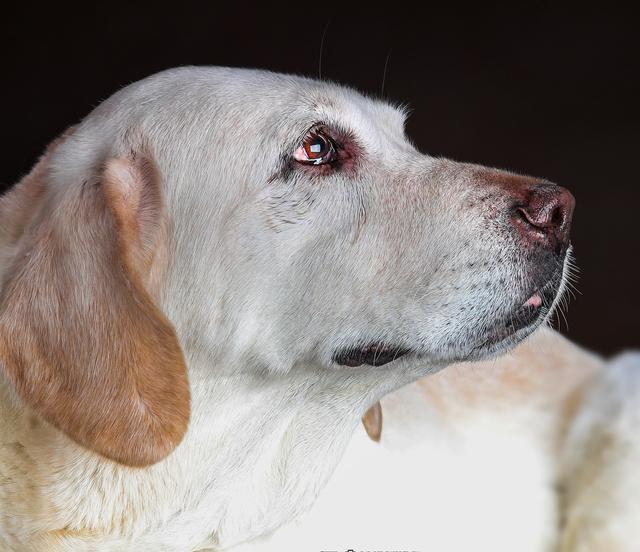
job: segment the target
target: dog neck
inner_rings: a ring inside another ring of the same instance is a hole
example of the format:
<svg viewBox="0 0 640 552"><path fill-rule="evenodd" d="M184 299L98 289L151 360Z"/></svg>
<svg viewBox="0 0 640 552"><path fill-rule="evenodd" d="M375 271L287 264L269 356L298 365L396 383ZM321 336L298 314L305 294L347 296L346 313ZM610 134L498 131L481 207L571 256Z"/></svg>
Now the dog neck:
<svg viewBox="0 0 640 552"><path fill-rule="evenodd" d="M0 500L0 533L9 534L7 512L21 517L21 535L37 531L67 545L114 542L135 534L141 545L156 546L165 544L187 549L214 545L226 547L266 534L310 507L339 460L364 411L382 395L415 376L411 374L381 376L379 370L320 372L318 367L297 365L287 375L261 375L243 369L217 370L210 365L191 362L190 369L192 392L192 421L185 440L168 459L147 469L133 469L119 466L79 447L56 429L39 420L22 406L6 383L0 384L1 443L4 457L0 457L1 468L11 476L0 485L0 497L20 496L20 505ZM31 541L15 540L22 546Z"/></svg>

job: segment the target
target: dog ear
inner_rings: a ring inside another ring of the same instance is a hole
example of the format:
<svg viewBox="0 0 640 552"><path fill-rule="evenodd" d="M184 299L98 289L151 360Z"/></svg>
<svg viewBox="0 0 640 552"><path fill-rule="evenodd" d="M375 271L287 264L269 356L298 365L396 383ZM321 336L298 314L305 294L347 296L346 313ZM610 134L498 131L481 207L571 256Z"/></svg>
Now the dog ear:
<svg viewBox="0 0 640 552"><path fill-rule="evenodd" d="M110 159L98 177L79 186L67 186L64 191L49 183L46 155L9 197L0 199L0 214L8 212L7 205L29 211L24 202L38 199L39 207L31 209L29 224L13 222L13 234L23 229L0 287L0 364L26 404L41 417L85 447L118 462L132 466L150 465L166 457L181 441L187 429L190 411L190 395L185 362L175 330L156 304L150 291L161 259L164 242L165 218L159 179L151 160L138 156Z"/></svg>

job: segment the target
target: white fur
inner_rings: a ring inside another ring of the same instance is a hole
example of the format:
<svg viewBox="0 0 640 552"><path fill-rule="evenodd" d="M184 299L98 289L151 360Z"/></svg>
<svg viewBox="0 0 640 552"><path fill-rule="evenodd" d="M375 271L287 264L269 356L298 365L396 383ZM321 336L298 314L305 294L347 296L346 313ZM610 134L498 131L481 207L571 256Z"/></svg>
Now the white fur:
<svg viewBox="0 0 640 552"><path fill-rule="evenodd" d="M605 488L592 489L580 479L580 464L585 461L585 435L567 440L567 426L581 427L580 418L593 416L583 406L576 422L566 413L567 397L581 394L585 385L595 388L603 365L599 359L584 352L554 333L544 329L530 338L529 342L498 361L456 366L392 393L381 401L384 419L381 443L371 442L361 427L354 437L335 473L310 511L271 536L239 548L237 552L256 552L286 550L403 550L456 552L475 551L498 552L555 550L561 541L567 541L566 550L634 550L636 539L626 546L623 538L614 546L589 546L597 541L589 536L590 520L582 519L577 533L587 543L577 548L570 534L576 532L570 522L565 528L565 504L559 500L558 487L570 486L592 495L592 502L576 496L575 505L584 512L616 525L623 535L634 536L637 517L635 494L627 493L626 473L619 469L638 458L638 452L622 451L607 483L620 486L617 498L627 503L610 512ZM569 466L559 450L567 448L574 452L576 464ZM633 439L628 431L615 433L615 440ZM609 409L621 401L608 397ZM596 473L606 473L605 466L597 466ZM596 409L600 413L607 411L603 404ZM598 527L593 532L602 538Z"/></svg>
<svg viewBox="0 0 640 552"><path fill-rule="evenodd" d="M399 530L410 549L432 534L437 544L453 537L459 548L486 538L498 551L519 540L518 550L546 548L554 540L555 502L548 488L553 461L543 438L559 417L524 403L512 415L483 409L456 422L452 432L427 410L410 409L411 431L389 425L392 444L382 451L353 433L367 408L386 394L458 360L494 355L525 338L531 327L498 348L481 347L493 322L523 302L532 267L499 213L509 200L488 181L479 187L479 168L421 155L405 138L401 111L332 84L263 72L217 68L186 68L164 72L121 90L87 117L53 155L49 185L54 197L94 177L105 160L141 146L151 153L161 175L172 228L168 245L170 264L160 306L175 327L188 362L192 396L192 420L185 440L169 458L145 470L116 465L82 448L41 420L36 420L4 382L0 386L0 537L3 550L166 550L229 549L267 534L309 509L347 448L350 452L325 495L340 501L342 483L370 459L376 473L392 477L381 484L380 501L405 506L400 515L394 507L367 529L353 519L353 528L366 540L353 546L395 547ZM357 179L339 174L321 178L282 174L282 152L293 152L309 127L317 121L345 128L355 136L364 155ZM340 368L331 360L335 349L374 339L398 343L420 353L381 367ZM312 521L308 531L341 537L319 502L320 522ZM511 500L526 500L528 509L508 523L491 524L509 514ZM12 244L2 244L0 277L10 261ZM351 495L359 495L366 485L355 480ZM476 200L486 193L492 198L488 208ZM339 521L351 526L348 510ZM421 485L408 488L406 475Z"/></svg>

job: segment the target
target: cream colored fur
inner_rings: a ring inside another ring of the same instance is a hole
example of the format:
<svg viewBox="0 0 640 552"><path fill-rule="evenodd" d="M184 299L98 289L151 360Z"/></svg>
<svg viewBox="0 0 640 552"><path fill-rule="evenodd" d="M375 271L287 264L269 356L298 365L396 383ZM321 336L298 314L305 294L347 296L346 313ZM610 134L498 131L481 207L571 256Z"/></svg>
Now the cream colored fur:
<svg viewBox="0 0 640 552"><path fill-rule="evenodd" d="M540 330L522 345L497 361L457 365L396 391L381 400L384 419L381 443L373 443L360 428L332 478L310 511L271 536L237 550L244 552L314 549L323 550L353 550L523 551L635 551L640 538L636 466L640 453L636 433L640 400L640 357L624 357L610 365L549 330Z"/></svg>
<svg viewBox="0 0 640 552"><path fill-rule="evenodd" d="M453 363L497 356L524 340L536 327L525 328L494 346L486 345L493 323L525 301L536 267L500 217L509 200L501 181L519 176L421 155L403 135L404 115L397 109L332 84L263 72L217 68L183 68L162 73L123 89L92 112L47 158L46 196L2 198L0 208L13 230L0 229L0 283L15 263L23 232L39 216L50 216L62 200L97 180L106 163L142 151L150 156L159 173L168 215L165 268L158 280L158 305L175 329L186 360L191 391L191 419L185 438L169 457L147 468L123 466L84 448L29 410L0 370L0 549L10 551L131 551L251 550L392 548L456 550L548 550L561 541L567 550L592 550L589 543L613 543L622 551L633 539L635 512L625 489L635 483L631 466L639 453L630 432L637 401L633 360L609 372L602 362L547 331L538 333L512 356L482 364L464 364L419 381ZM312 124L336 125L355 137L353 170L322 177L290 165L290 156ZM410 348L413 353L384 366L337 367L332 356L337 349L377 338ZM384 400L385 424L380 446L364 439L359 420L372 404L398 389ZM268 535L303 514L300 523ZM82 277L82 265L69 277ZM592 455L609 453L606 462Z"/></svg>

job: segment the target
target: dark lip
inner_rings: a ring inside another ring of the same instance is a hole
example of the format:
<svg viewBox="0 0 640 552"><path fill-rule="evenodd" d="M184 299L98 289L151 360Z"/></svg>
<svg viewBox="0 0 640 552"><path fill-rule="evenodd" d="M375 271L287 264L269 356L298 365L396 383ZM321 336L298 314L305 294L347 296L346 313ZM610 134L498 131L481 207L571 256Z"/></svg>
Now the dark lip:
<svg viewBox="0 0 640 552"><path fill-rule="evenodd" d="M334 354L333 361L337 364L350 367L355 367L363 365L377 366L381 366L397 359L411 352L409 349L395 345L396 346L382 343L370 343L363 346L342 349Z"/></svg>

